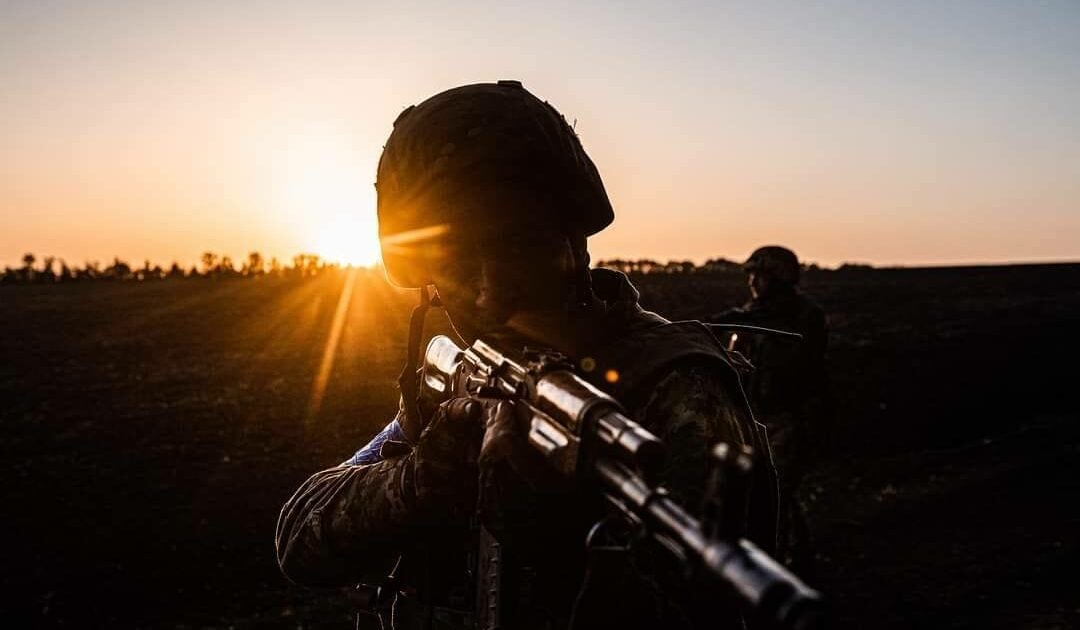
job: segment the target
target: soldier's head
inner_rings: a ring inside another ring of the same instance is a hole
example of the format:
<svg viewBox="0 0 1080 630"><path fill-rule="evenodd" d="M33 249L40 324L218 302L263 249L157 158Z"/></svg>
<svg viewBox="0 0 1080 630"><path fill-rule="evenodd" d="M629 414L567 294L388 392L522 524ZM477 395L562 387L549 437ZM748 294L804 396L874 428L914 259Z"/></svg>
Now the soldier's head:
<svg viewBox="0 0 1080 630"><path fill-rule="evenodd" d="M572 129L555 109L533 95L514 80L496 83L468 85L445 91L403 111L396 121L380 160L377 177L379 231L384 265L390 281L399 287L416 288L434 285L456 328L467 339L507 321L516 311L551 308L590 296L586 237L605 228L614 218L601 178Z"/></svg>
<svg viewBox="0 0 1080 630"><path fill-rule="evenodd" d="M794 252L781 246L763 246L755 250L744 264L743 268L746 273L751 294L754 299L761 299L773 294L791 290L798 284L800 273L800 263Z"/></svg>

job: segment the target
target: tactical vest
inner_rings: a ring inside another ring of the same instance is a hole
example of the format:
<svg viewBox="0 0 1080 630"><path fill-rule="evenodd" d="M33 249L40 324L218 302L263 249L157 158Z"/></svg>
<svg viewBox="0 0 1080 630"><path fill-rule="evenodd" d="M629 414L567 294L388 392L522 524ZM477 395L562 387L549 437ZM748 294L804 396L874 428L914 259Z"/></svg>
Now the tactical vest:
<svg viewBox="0 0 1080 630"><path fill-rule="evenodd" d="M593 369L581 374L584 378L619 401L631 415L636 415L647 402L655 386L676 368L685 365L704 365L714 370L723 381L725 389L734 399L734 403L744 407L746 417L752 426L746 427L756 456L748 531L754 542L769 553L773 552L776 544L778 487L765 427L754 419L737 370L733 366L728 354L708 327L698 321L668 322L659 316L645 312L629 333L593 353L587 363Z"/></svg>

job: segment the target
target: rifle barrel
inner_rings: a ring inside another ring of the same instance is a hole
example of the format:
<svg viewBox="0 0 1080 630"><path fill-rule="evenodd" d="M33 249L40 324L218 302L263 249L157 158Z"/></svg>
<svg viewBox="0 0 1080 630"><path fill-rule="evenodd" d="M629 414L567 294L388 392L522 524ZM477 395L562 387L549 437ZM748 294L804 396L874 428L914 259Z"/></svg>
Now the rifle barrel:
<svg viewBox="0 0 1080 630"><path fill-rule="evenodd" d="M699 521L671 499L662 488L652 486L624 465L612 461L598 460L594 467L602 487L619 507L645 526L646 530L676 544L683 555L694 563L696 570L701 571L733 593L752 618L759 620L769 627L797 630L815 630L822 627L823 602L821 596L748 540L731 541L708 537Z"/></svg>

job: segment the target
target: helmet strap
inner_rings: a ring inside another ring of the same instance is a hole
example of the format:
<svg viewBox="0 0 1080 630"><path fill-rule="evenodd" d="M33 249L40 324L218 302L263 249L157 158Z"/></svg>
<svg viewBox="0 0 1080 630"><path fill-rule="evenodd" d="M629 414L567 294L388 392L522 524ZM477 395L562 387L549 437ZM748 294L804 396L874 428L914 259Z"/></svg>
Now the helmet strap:
<svg viewBox="0 0 1080 630"><path fill-rule="evenodd" d="M586 242L584 238L569 237L569 242L576 267L574 271L575 297L576 306L583 308L588 308L594 303L595 297L592 286L592 279L589 266L590 258L586 246Z"/></svg>
<svg viewBox="0 0 1080 630"><path fill-rule="evenodd" d="M410 317L406 363L397 379L402 398L403 416L402 430L408 442L414 443L418 440L424 424L419 407L419 382L418 365L420 354L420 347L426 315L431 306L439 306L438 297L433 301L428 289L428 284L419 288L419 304L414 308Z"/></svg>

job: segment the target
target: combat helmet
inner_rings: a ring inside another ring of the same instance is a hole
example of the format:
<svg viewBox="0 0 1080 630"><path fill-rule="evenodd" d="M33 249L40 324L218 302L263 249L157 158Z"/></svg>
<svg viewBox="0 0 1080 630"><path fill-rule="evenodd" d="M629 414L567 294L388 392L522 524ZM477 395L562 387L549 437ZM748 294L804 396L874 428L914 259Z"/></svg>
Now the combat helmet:
<svg viewBox="0 0 1080 630"><path fill-rule="evenodd" d="M612 222L614 213L597 169L585 152L574 130L557 110L525 89L518 80L460 86L443 92L401 112L382 152L377 174L377 211L384 268L391 283L404 288L419 288L431 283L430 271L461 231L473 234L484 231L496 233L509 226L525 223L552 225L565 233L589 237Z"/></svg>
<svg viewBox="0 0 1080 630"><path fill-rule="evenodd" d="M789 249L781 246L772 245L757 248L743 265L744 271L759 273L779 282L793 286L798 283L800 274L800 263L795 253Z"/></svg>

